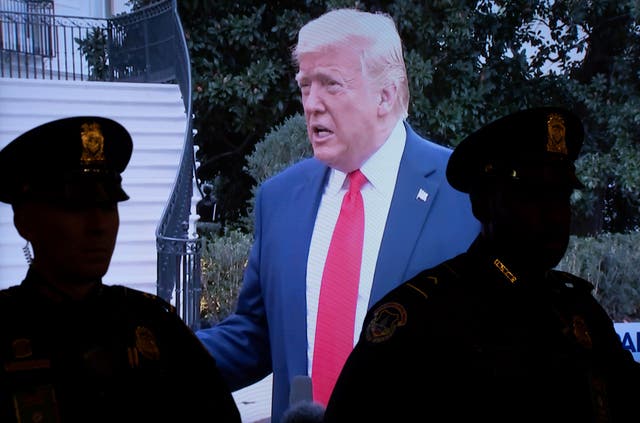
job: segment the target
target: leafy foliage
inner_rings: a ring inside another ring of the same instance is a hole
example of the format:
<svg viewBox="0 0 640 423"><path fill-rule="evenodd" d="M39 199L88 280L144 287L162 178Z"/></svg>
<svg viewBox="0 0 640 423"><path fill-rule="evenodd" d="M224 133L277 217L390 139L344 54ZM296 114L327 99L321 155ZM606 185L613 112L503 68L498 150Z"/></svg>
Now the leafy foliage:
<svg viewBox="0 0 640 423"><path fill-rule="evenodd" d="M244 157L252 151L256 143L272 126L299 111L296 86L292 77L294 70L290 63L289 50L295 39L296 29L308 16L279 6L278 2L266 4L262 2L216 2L215 9L205 2L179 2L192 60L192 69L195 91L193 98L197 133L195 141L199 146L198 159L202 164L198 169L198 177L203 180L211 180L220 175L217 185L223 184L222 191L217 193L222 221L237 220L244 210L250 194L251 178L243 171Z"/></svg>
<svg viewBox="0 0 640 423"><path fill-rule="evenodd" d="M80 52L86 58L89 68L89 79L101 81L158 82L175 83L173 72L173 38L166 35L168 19L172 19L171 15L167 14L141 18L143 8L165 2L169 0L134 0L126 3L134 13L121 13L109 19L106 27L95 27L84 33L83 37L74 38Z"/></svg>
<svg viewBox="0 0 640 423"><path fill-rule="evenodd" d="M107 61L107 38L103 29L99 27L95 27L88 32L85 38L73 38L78 47L79 52L84 55L89 65L89 80L96 81L103 81L109 79L110 71Z"/></svg>
<svg viewBox="0 0 640 423"><path fill-rule="evenodd" d="M252 241L252 237L238 230L231 230L220 236L216 236L210 239L205 243L202 254L202 271L203 293L201 300L201 318L204 326L213 325L228 315L234 310L244 270Z"/></svg>
<svg viewBox="0 0 640 423"><path fill-rule="evenodd" d="M252 189L253 195L250 202L248 217L241 220L243 226L236 228L227 228L223 232L212 230L205 239L205 247L202 252L203 262L202 280L204 288L202 299L202 315L205 325L214 324L232 311L235 305L253 236L253 206L257 187L266 179L288 166L313 154L307 139L306 126L303 116L296 114L274 128L255 146L255 150L247 158L247 165L244 170L258 182ZM200 229L206 229L203 225Z"/></svg>
<svg viewBox="0 0 640 423"><path fill-rule="evenodd" d="M252 232L254 219L253 210L257 188L264 181L287 167L304 158L311 157L313 152L307 137L306 124L303 115L297 114L286 119L282 124L275 127L256 145L254 151L246 157L247 164L243 169L257 182L251 189L252 195L248 202L247 216L240 219L243 228L248 232Z"/></svg>
<svg viewBox="0 0 640 423"><path fill-rule="evenodd" d="M557 269L567 271L588 280L595 285L594 295L607 311L614 321L640 321L640 287L638 283L640 264L640 231L626 234L618 234L604 233L597 237L572 237L569 247Z"/></svg>

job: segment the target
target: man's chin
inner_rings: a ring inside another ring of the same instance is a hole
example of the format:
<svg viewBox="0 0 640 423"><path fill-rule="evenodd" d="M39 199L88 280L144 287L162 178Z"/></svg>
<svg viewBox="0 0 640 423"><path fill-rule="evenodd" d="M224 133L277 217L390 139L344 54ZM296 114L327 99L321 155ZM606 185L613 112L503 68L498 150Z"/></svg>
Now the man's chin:
<svg viewBox="0 0 640 423"><path fill-rule="evenodd" d="M83 280L90 281L101 280L107 272L109 267L109 262L105 263L85 263L76 269L76 276L78 280Z"/></svg>

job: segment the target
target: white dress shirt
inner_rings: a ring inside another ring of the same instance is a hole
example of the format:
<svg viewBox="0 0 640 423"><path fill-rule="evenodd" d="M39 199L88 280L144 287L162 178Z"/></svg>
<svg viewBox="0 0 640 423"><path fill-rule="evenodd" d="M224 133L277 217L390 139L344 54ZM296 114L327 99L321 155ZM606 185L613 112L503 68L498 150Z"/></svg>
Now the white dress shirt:
<svg viewBox="0 0 640 423"><path fill-rule="evenodd" d="M361 188L365 214L365 223L362 260L354 329L354 346L358 339L367 310L377 259L386 222L395 187L400 162L406 139L406 129L400 119L386 141L359 169L369 181ZM307 266L306 298L307 304L308 374L311 374L319 298L322 275L333 231L337 221L343 198L347 191L346 174L332 168L322 196L311 240Z"/></svg>

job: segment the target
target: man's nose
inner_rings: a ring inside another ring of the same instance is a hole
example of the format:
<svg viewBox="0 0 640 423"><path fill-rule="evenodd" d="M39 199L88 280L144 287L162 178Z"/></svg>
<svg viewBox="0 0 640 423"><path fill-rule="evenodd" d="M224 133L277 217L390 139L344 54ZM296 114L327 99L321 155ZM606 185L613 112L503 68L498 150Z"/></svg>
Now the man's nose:
<svg viewBox="0 0 640 423"><path fill-rule="evenodd" d="M325 109L321 88L318 84L311 84L309 91L304 101L303 106L306 112L311 112L324 111Z"/></svg>

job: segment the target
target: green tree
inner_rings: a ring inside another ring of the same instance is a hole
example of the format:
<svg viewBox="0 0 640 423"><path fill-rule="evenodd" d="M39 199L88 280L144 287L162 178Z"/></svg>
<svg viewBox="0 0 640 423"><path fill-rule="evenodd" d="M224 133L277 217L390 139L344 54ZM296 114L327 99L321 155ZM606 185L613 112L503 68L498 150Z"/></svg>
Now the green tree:
<svg viewBox="0 0 640 423"><path fill-rule="evenodd" d="M245 217L255 181L245 170L246 158L269 130L301 110L290 52L301 24L331 8L345 6L389 13L395 18L404 41L412 96L409 120L420 132L441 144L455 146L461 138L494 118L520 108L553 103L575 109L585 120L586 142L577 168L588 189L575 197L576 213L575 233L585 235L603 231L620 232L638 229L640 170L638 136L640 132L638 74L640 55L638 38L639 8L637 1L604 0L599 2L534 0L496 1L480 0L324 1L320 0L257 2L182 0L177 3L189 43L195 89L194 106L199 160L198 179L216 181L218 206L223 227Z"/></svg>

